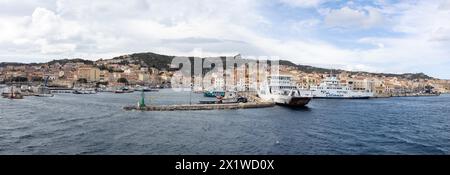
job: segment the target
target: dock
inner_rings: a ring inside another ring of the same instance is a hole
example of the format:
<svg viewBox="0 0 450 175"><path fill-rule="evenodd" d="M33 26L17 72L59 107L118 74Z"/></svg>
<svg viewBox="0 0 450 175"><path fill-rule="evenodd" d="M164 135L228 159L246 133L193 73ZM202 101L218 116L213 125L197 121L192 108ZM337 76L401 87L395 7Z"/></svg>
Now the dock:
<svg viewBox="0 0 450 175"><path fill-rule="evenodd" d="M438 93L407 93L405 94L390 94L376 95L373 97L371 98L383 98L400 97L428 97L439 96L442 94Z"/></svg>
<svg viewBox="0 0 450 175"><path fill-rule="evenodd" d="M141 107L135 106L128 106L124 107L124 110L131 111L131 110L146 111L176 111L197 110L217 110L238 109L260 108L263 108L272 107L276 104L267 102L261 103L240 103L218 104L188 104L166 105L150 105Z"/></svg>

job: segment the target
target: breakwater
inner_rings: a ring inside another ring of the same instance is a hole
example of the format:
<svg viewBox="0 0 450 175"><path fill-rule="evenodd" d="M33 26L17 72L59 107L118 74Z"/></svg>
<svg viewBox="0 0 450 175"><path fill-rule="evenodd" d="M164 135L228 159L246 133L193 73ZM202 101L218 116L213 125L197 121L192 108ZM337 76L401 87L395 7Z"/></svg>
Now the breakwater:
<svg viewBox="0 0 450 175"><path fill-rule="evenodd" d="M259 108L273 107L276 104L272 103L233 103L229 104L193 104L161 105L149 105L144 107L132 106L127 106L122 109L130 111L131 110L148 111L173 111L182 110L180 111L187 110L216 110L237 109Z"/></svg>

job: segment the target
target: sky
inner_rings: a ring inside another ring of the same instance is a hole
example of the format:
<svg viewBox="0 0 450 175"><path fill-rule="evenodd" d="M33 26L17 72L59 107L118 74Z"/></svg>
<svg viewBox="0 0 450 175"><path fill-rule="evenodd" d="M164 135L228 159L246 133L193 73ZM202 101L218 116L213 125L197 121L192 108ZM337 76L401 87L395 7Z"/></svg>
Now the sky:
<svg viewBox="0 0 450 175"><path fill-rule="evenodd" d="M0 62L43 62L63 58L106 59L125 54L140 52L151 52L170 55L185 56L232 56L240 53L243 57L269 56L289 60L295 63L337 69L360 71L395 73L415 73L422 72L437 78L450 79L450 0L258 0L76 0L0 0Z"/></svg>

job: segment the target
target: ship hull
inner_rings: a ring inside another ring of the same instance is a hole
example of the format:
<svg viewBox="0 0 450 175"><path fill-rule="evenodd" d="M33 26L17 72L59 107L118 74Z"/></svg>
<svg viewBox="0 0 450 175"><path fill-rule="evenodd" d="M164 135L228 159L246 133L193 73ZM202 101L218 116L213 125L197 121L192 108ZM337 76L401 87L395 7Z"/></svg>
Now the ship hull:
<svg viewBox="0 0 450 175"><path fill-rule="evenodd" d="M307 105L311 100L313 98L309 97L293 97L287 100L279 100L275 101L276 104L285 106L296 107L303 107Z"/></svg>
<svg viewBox="0 0 450 175"><path fill-rule="evenodd" d="M356 92L348 90L339 90L341 91L333 90L323 90L319 91L315 90L313 91L312 92L313 98L318 99L361 99L368 99L372 97L373 97L373 93L363 92Z"/></svg>
<svg viewBox="0 0 450 175"><path fill-rule="evenodd" d="M367 96L363 96L365 97L312 97L315 99L368 99L372 97Z"/></svg>

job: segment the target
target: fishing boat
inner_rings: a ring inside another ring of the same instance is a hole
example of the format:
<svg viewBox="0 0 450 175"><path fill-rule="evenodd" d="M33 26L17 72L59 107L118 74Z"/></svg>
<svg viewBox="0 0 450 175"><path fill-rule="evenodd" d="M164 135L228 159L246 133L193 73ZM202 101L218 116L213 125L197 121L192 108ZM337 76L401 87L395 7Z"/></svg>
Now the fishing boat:
<svg viewBox="0 0 450 175"><path fill-rule="evenodd" d="M268 79L266 80L258 91L258 96L264 101L269 101L277 104L282 105L294 107L302 107L308 104L312 98L312 94L307 91L302 91L294 85L292 81L292 77L287 75L273 75L268 77Z"/></svg>

